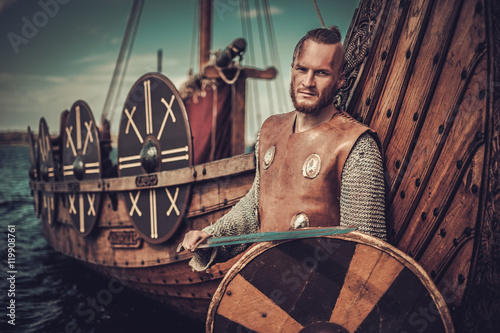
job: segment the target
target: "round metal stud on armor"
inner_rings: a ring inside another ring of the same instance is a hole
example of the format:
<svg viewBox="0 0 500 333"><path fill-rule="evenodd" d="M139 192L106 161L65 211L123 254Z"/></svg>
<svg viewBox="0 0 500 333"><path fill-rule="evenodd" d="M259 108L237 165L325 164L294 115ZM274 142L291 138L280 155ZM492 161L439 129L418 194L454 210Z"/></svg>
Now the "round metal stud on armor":
<svg viewBox="0 0 500 333"><path fill-rule="evenodd" d="M305 213L302 212L297 214L292 218L290 225L290 230L298 229L311 226L310 225L310 223L309 219Z"/></svg>
<svg viewBox="0 0 500 333"><path fill-rule="evenodd" d="M303 167L303 176L307 178L313 179L314 178L319 174L321 167L321 160L319 156L319 155L313 153L308 156L305 161Z"/></svg>
<svg viewBox="0 0 500 333"><path fill-rule="evenodd" d="M273 144L273 146L269 147L264 155L264 160L263 158L264 165L264 169L267 169L273 162L276 150L276 148Z"/></svg>

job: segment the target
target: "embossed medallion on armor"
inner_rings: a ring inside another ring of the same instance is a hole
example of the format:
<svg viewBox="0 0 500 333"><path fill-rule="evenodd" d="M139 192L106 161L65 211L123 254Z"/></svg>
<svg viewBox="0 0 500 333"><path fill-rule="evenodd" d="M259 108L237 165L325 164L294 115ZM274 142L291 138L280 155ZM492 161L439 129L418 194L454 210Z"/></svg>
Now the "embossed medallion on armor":
<svg viewBox="0 0 500 333"><path fill-rule="evenodd" d="M276 148L275 146L272 146L268 148L264 156L264 160L263 158L264 164L264 169L267 169L272 163L274 159Z"/></svg>
<svg viewBox="0 0 500 333"><path fill-rule="evenodd" d="M318 175L321 168L321 161L320 157L316 154L312 153L314 154L309 155L306 159L303 166L303 175L304 177L313 179L314 178Z"/></svg>
<svg viewBox="0 0 500 333"><path fill-rule="evenodd" d="M307 227L311 226L310 225L309 219L305 213L302 212L297 214L292 218L290 225L290 228L291 230L296 229Z"/></svg>

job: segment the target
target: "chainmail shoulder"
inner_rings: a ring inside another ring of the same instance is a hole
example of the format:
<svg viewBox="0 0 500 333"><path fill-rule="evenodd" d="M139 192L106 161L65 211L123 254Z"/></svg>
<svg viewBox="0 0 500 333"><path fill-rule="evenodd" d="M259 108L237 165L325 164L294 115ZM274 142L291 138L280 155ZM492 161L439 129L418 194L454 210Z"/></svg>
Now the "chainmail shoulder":
<svg viewBox="0 0 500 333"><path fill-rule="evenodd" d="M383 165L381 154L375 139L368 133L364 133L358 140L351 151L346 161L342 172L341 179L340 214L340 225L351 225L357 226L359 231L386 240L385 207L385 187Z"/></svg>
<svg viewBox="0 0 500 333"><path fill-rule="evenodd" d="M257 232L259 228L258 215L259 187L260 180L258 162L259 143L260 131L259 132L255 146L256 172L253 184L249 191L229 212L218 220L213 224L202 229L213 237L232 236L253 233ZM194 256L189 263L194 270L201 271L205 270L215 263L226 261L244 251L250 245L240 245L238 246L224 246L212 249L205 249L196 251Z"/></svg>

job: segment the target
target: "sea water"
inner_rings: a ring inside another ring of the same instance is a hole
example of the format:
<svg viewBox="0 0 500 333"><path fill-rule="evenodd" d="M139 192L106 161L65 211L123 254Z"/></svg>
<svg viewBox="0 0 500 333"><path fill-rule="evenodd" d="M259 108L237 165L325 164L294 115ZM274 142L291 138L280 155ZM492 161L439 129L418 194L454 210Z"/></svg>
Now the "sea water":
<svg viewBox="0 0 500 333"><path fill-rule="evenodd" d="M29 157L29 148L25 146L0 146L0 332L169 332L204 332L203 325L173 313L160 304L124 288L114 287L116 292L103 303L96 301L100 292L107 289L110 281L86 268L75 260L65 256L52 249L42 235L40 223L36 217L28 183Z"/></svg>

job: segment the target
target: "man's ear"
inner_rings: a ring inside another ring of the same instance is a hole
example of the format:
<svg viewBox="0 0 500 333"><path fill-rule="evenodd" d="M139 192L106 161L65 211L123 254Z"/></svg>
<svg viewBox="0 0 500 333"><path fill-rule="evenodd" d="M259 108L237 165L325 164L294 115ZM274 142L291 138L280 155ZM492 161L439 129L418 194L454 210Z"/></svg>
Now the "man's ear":
<svg viewBox="0 0 500 333"><path fill-rule="evenodd" d="M342 72L339 77L337 83L337 90L338 90L344 85L345 79L345 72Z"/></svg>

